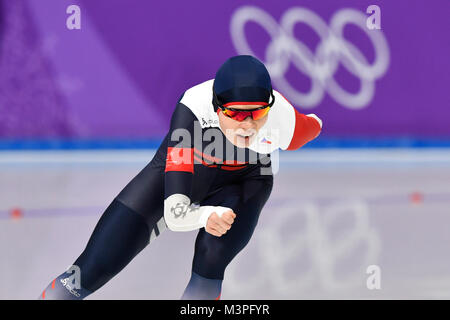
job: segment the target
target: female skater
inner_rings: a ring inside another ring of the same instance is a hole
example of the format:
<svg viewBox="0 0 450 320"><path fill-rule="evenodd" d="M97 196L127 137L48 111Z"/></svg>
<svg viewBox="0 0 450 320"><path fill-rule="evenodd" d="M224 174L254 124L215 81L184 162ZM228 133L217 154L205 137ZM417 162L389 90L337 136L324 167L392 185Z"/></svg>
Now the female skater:
<svg viewBox="0 0 450 320"><path fill-rule="evenodd" d="M91 236L85 249L69 270L56 277L40 295L40 299L82 299L97 290L122 270L135 256L167 228L173 231L187 231L198 230L190 280L182 296L183 299L219 299L225 270L228 264L246 245L254 232L260 213L271 193L273 182L270 158L270 153L278 149L295 150L317 137L321 131L322 121L314 114L302 115L278 92L272 89L270 77L264 65L254 57L244 55L230 58L218 70L214 79L206 81L187 90L179 100L171 118L170 128L154 157L144 169L132 179L113 200L102 215Z"/></svg>

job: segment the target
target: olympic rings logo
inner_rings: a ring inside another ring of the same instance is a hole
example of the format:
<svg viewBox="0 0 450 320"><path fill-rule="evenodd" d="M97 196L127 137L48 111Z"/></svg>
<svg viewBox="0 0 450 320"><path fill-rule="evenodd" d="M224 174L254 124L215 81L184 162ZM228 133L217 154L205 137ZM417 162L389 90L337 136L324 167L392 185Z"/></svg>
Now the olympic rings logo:
<svg viewBox="0 0 450 320"><path fill-rule="evenodd" d="M233 13L230 26L231 37L238 54L250 54L263 61L271 74L274 85L293 103L307 109L313 108L321 102L326 91L334 100L343 106L352 109L360 109L366 107L371 101L375 93L375 80L383 76L388 68L390 59L389 48L384 35L381 30L369 30L366 26L367 16L362 12L352 9L341 9L332 16L329 27L323 19L312 11L305 8L295 7L287 10L281 18L279 25L274 18L262 9L254 6L243 6ZM245 25L250 22L254 22L263 28L272 39L266 50L264 60L257 56L250 47L245 34ZM371 65L358 47L344 38L343 33L344 27L348 24L353 24L362 30L368 37L371 42L375 52L375 60ZM319 36L320 42L314 52L294 36L294 27L299 23L307 24ZM285 77L291 63L301 72L311 78L311 89L308 93L299 92ZM349 72L360 80L360 90L356 93L349 92L340 86L334 78L340 64Z"/></svg>
<svg viewBox="0 0 450 320"><path fill-rule="evenodd" d="M281 207L273 207L278 212L283 212L276 219L272 219L263 226L258 227L251 244L252 250L256 254L244 268L242 263L231 263L227 270L227 292L235 296L241 296L254 295L261 291L270 292L278 297L300 297L314 290L321 294L339 294L348 293L366 286L366 271L367 266L377 262L381 249L381 240L378 233L371 225L369 217L371 213L366 202L361 199L347 199L321 207L311 202L301 203L296 202L283 203ZM349 227L342 228L341 221L350 222ZM341 270L344 261L346 266L346 271ZM245 281L239 275L245 272ZM244 270L252 268L252 274ZM234 260L240 260L239 256Z"/></svg>

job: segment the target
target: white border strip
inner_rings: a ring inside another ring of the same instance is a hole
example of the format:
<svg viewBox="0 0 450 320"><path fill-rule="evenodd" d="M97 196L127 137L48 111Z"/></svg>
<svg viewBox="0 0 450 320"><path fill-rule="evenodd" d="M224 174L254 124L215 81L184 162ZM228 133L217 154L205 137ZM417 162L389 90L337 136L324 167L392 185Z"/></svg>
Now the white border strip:
<svg viewBox="0 0 450 320"><path fill-rule="evenodd" d="M155 154L156 150L74 150L66 151L68 150L55 151L8 151L0 152L0 165L3 164L137 164L149 162Z"/></svg>
<svg viewBox="0 0 450 320"><path fill-rule="evenodd" d="M356 149L308 149L297 151L280 151L279 158L281 164L350 164L354 163L363 164L394 164L441 163L450 165L450 149L363 149L360 148ZM138 164L147 163L152 159L155 154L156 150L135 150L125 149L123 150L68 150L34 151L0 151L0 165L11 164L99 164Z"/></svg>
<svg viewBox="0 0 450 320"><path fill-rule="evenodd" d="M317 163L326 164L349 163L412 163L448 163L450 166L450 149L441 149L437 148L423 149L359 149L311 149L293 153L285 152L280 152L280 163Z"/></svg>

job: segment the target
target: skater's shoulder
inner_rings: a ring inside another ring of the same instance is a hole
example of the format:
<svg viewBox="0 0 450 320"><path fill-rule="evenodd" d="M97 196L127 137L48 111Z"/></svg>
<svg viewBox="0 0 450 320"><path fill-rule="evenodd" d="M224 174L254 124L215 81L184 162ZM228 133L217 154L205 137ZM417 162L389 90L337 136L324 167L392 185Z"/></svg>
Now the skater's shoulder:
<svg viewBox="0 0 450 320"><path fill-rule="evenodd" d="M192 87L186 90L180 101L180 103L187 107L197 118L198 120L202 122L202 126L213 126L218 125L218 120L213 108L212 101L213 96L212 91L214 80L215 79L211 79L203 82Z"/></svg>
<svg viewBox="0 0 450 320"><path fill-rule="evenodd" d="M203 101L207 101L211 102L212 100L212 90L214 79L211 79L198 84L186 90L180 102L186 105L187 104L198 104Z"/></svg>

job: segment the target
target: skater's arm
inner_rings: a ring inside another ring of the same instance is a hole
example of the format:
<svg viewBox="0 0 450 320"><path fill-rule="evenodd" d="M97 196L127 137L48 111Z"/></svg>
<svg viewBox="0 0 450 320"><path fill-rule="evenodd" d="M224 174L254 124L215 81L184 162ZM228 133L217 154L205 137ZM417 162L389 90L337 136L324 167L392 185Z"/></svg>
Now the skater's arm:
<svg viewBox="0 0 450 320"><path fill-rule="evenodd" d="M169 229L173 231L189 231L205 227L210 216L215 211L220 218L223 213L230 210L229 208L212 206L198 206L191 203L191 191L194 172L194 134L195 126L200 126L195 116L189 108L181 103L178 103L171 120L168 143L167 152L165 174L165 188L164 215L165 221ZM196 128L200 133L202 128Z"/></svg>
<svg viewBox="0 0 450 320"><path fill-rule="evenodd" d="M164 215L167 226L173 231L192 231L207 226L208 219L214 212L219 216L214 221L210 221L211 225L215 221L218 225L220 220L219 218L226 212L230 212L234 219L235 215L232 210L226 207L216 206L199 206L191 203L191 200L186 196L182 194L173 194L166 199L164 203ZM219 225L213 229L217 229L222 226ZM207 232L212 233L211 229ZM229 228L224 231L224 234Z"/></svg>
<svg viewBox="0 0 450 320"><path fill-rule="evenodd" d="M276 98L276 106L274 106L272 115L275 119L276 126L280 131L280 148L283 150L294 150L298 149L314 139L319 135L322 129L322 121L316 114L308 114L306 115L299 112L278 92L274 90L274 94Z"/></svg>
<svg viewBox="0 0 450 320"><path fill-rule="evenodd" d="M289 145L286 150L294 150L298 149L310 141L314 139L320 134L322 126L322 121L319 117L314 114L310 114L306 115L300 113L294 109L295 115L295 125L293 134Z"/></svg>

